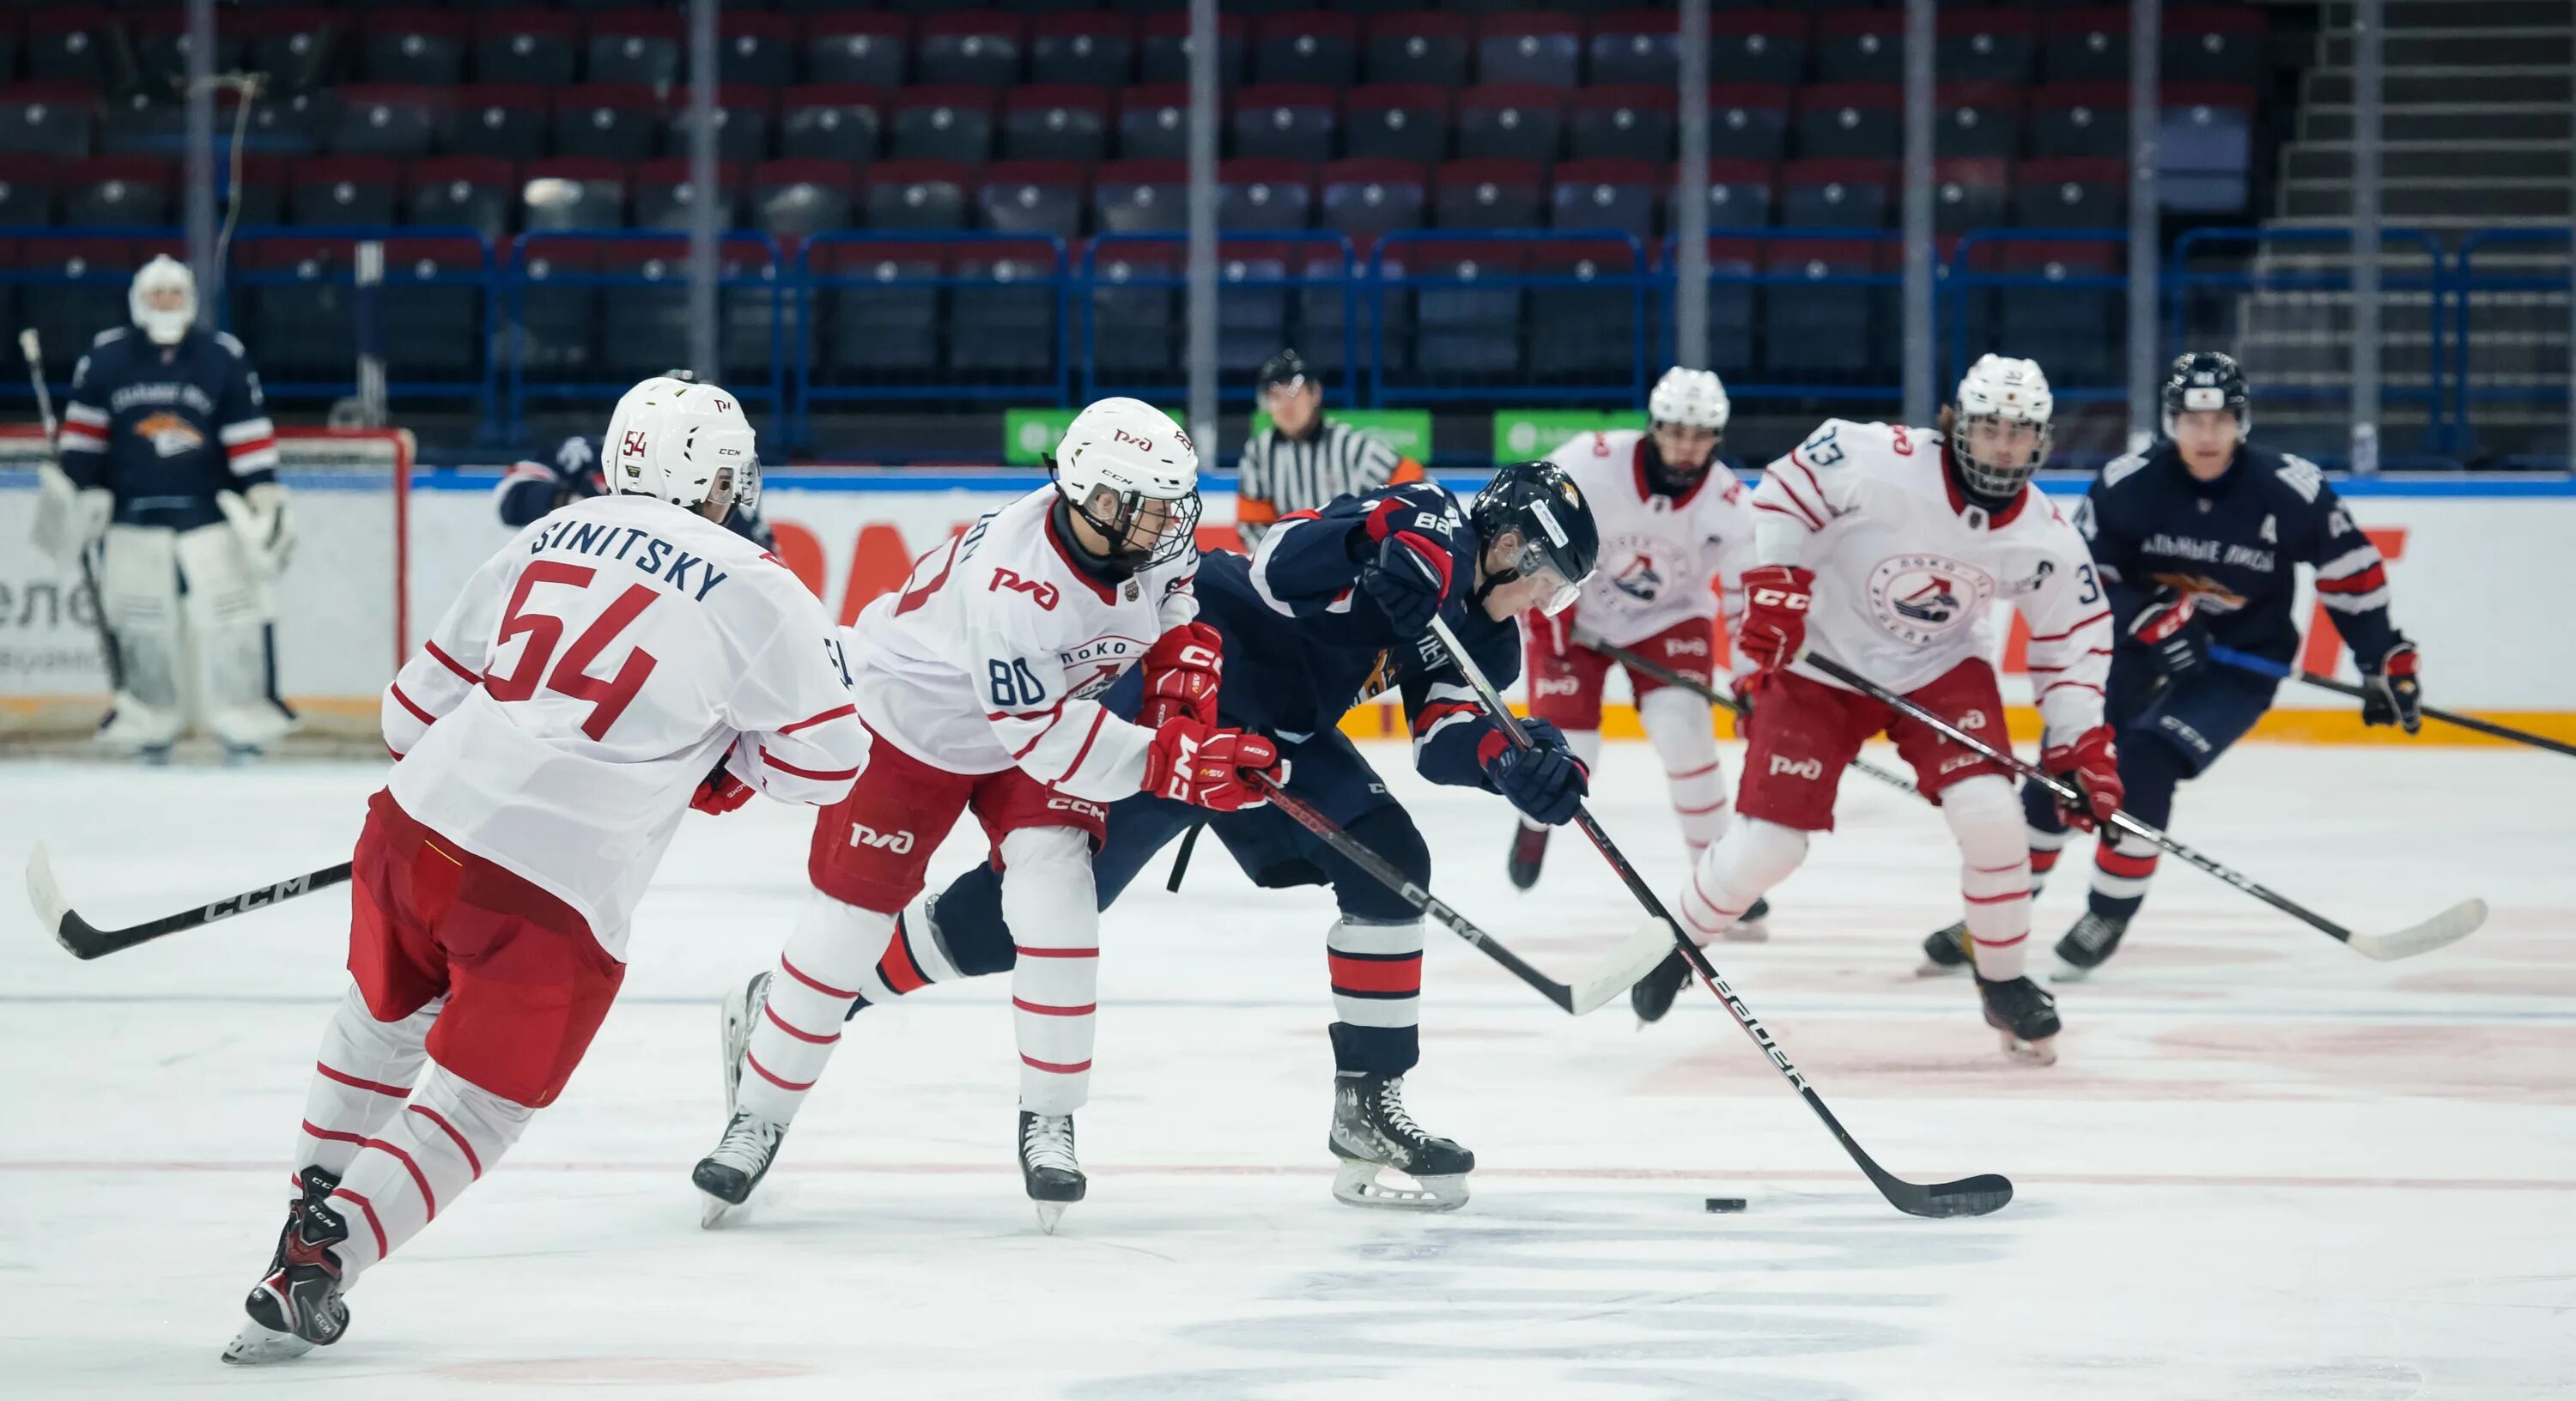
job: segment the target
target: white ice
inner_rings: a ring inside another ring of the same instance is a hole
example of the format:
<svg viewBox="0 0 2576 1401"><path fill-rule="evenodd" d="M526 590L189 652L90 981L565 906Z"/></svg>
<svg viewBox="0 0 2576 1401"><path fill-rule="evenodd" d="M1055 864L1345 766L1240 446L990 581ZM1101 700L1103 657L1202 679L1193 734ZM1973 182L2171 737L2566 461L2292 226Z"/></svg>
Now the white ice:
<svg viewBox="0 0 2576 1401"><path fill-rule="evenodd" d="M1010 1166L1014 1061L1003 981L940 989L862 1016L746 1223L702 1233L685 1171L720 1130L714 997L772 958L802 895L806 818L775 805L687 823L640 917L625 994L569 1091L503 1164L355 1292L348 1339L291 1367L244 1375L215 1362L278 1225L292 1131L340 965L347 899L336 891L84 965L58 950L14 900L0 921L0 1394L15 1397L310 1395L386 1400L610 1389L636 1396L1345 1398L1355 1395L1822 1400L1829 1398L2540 1398L2576 1394L2576 765L2524 750L2246 747L2183 797L2184 838L2347 923L2393 927L2478 893L2496 914L2464 945L2380 966L2172 861L2109 973L2063 994L2063 1060L2050 1070L2007 1063L1962 983L1911 978L1919 935L1956 915L1955 857L1934 814L1857 776L1807 869L1776 893L1771 945L1717 949L1720 965L1862 1144L1918 1181L2003 1171L2020 1195L1987 1219L1920 1221L1891 1211L1703 989L1642 1032L1621 1004L1571 1021L1449 935L1432 934L1416 1116L1479 1153L1470 1205L1434 1218L1356 1211L1329 1198L1322 892L1255 893L1210 842L1175 896L1158 864L1107 920L1096 1100L1078 1121L1093 1192L1042 1237ZM345 857L381 765L283 764L248 772L33 762L0 765L0 859L42 837L76 906L119 924ZM1419 785L1391 746L1376 755L1433 838L1437 889L1528 957L1568 978L1634 924L1633 905L1576 835L1560 836L1539 890L1520 897L1500 879L1509 820L1496 799ZM1658 882L1678 882L1682 861L1648 751L1611 745L1599 813ZM2088 859L2079 851L2039 908L2039 944L2073 919ZM941 852L939 880L975 855L962 840ZM1715 1195L1750 1198L1743 1215L1705 1214Z"/></svg>

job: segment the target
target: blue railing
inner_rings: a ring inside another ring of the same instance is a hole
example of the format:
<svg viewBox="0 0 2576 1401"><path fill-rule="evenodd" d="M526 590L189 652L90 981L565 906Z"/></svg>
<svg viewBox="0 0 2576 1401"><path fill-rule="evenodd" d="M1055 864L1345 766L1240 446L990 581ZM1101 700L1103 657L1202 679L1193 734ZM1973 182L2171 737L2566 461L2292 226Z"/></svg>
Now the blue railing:
<svg viewBox="0 0 2576 1401"><path fill-rule="evenodd" d="M1186 238L1178 233L1105 234L1077 246L1040 234L879 231L821 234L788 251L766 234L729 232L719 294L720 356L729 385L776 416L790 445L810 442L811 415L833 405L908 402L1066 404L1112 392L1174 402L1184 391ZM545 231L494 242L463 227L267 227L238 231L219 321L249 341L275 395L321 399L353 391L355 346L387 349L391 397L472 406L495 441L517 441L532 403L602 399L686 354L685 238L667 231ZM1280 343L1304 349L1335 403L1390 406L1552 402L1634 406L1672 350L1673 244L1614 231L1421 230L1387 234L1364 252L1335 232L1239 232L1220 239L1220 377L1230 398L1248 397L1251 368ZM1714 230L1710 282L1713 360L1739 401L1896 399L1901 378L1901 237L1883 228ZM2563 229L2482 230L2448 253L2423 231L2391 227L2380 236L2406 255L2385 272L2386 399L2425 411L2428 451L2464 451L2480 406L2564 402L2567 363L2531 347L2565 343L2565 265L2498 267L2514 251L2564 247ZM1937 267L1936 324L1944 378L1987 348L2037 355L2068 403L2125 398L2126 232L2118 230L1982 230L1962 235ZM2164 351L2205 343L2249 351L2259 402L2329 406L2349 394L2348 272L2341 267L2266 266L2258 252L2349 243L2339 229L2211 229L2184 234L2165 257L2159 330ZM60 391L93 332L121 322L132 265L178 243L166 227L13 229L0 306L44 333L48 376ZM347 250L372 239L388 249L384 282L363 288Z"/></svg>

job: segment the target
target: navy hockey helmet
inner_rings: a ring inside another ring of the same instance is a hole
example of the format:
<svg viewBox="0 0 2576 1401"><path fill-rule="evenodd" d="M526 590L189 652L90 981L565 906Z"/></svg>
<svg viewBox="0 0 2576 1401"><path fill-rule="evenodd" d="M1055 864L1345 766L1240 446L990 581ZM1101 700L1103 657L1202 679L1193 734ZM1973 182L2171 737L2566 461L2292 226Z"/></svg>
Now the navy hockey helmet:
<svg viewBox="0 0 2576 1401"><path fill-rule="evenodd" d="M1541 611L1554 615L1570 605L1598 562L1599 538L1591 507L1571 478L1557 465L1544 461L1527 461L1502 467L1474 498L1469 513L1482 551L1508 533L1522 541L1519 556L1510 567L1495 571L1490 564L1478 598L1498 585L1541 574L1553 575L1556 584Z"/></svg>
<svg viewBox="0 0 2576 1401"><path fill-rule="evenodd" d="M2236 418L2241 432L2249 432L2251 423L2248 385L2240 366L2230 355L2215 351L2197 351L2184 353L2173 362L2161 391L2161 427L2167 439L2173 437L2178 414L2188 411L2226 410Z"/></svg>

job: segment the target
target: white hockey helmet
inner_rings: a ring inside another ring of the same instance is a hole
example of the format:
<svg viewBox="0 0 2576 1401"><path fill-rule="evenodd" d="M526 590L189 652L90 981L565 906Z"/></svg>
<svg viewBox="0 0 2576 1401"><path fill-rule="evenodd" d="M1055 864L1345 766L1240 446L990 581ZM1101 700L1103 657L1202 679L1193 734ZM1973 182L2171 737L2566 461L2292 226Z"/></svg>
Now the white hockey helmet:
<svg viewBox="0 0 2576 1401"><path fill-rule="evenodd" d="M1715 372L1676 366L1667 370L1650 391L1648 404L1649 418L1654 423L1675 423L1708 429L1722 435L1730 420L1731 404L1721 380Z"/></svg>
<svg viewBox="0 0 2576 1401"><path fill-rule="evenodd" d="M603 451L607 483L612 493L648 495L694 511L713 498L748 512L756 507L759 490L756 436L735 397L720 387L657 377L632 388L615 409Z"/></svg>
<svg viewBox="0 0 2576 1401"><path fill-rule="evenodd" d="M1185 431L1164 412L1133 398L1106 398L1088 405L1073 419L1047 465L1067 506L1111 540L1110 562L1130 568L1152 567L1178 557L1192 544L1200 509L1195 446ZM1133 538L1141 526L1151 531L1142 544Z"/></svg>
<svg viewBox="0 0 2576 1401"><path fill-rule="evenodd" d="M129 310L133 323L142 329L153 344L176 345L197 320L198 302L194 278L188 266L164 254L155 256L136 273L129 290ZM175 298L158 295L175 292Z"/></svg>
<svg viewBox="0 0 2576 1401"><path fill-rule="evenodd" d="M1967 486L1979 495L1997 499L2015 496L2046 459L2050 450L2053 396L2041 368L2034 361L1990 354L1981 355L1959 382L1949 442L1954 465ZM1972 430L1980 422L2028 426L2036 437L2021 462L1989 463L1971 450Z"/></svg>

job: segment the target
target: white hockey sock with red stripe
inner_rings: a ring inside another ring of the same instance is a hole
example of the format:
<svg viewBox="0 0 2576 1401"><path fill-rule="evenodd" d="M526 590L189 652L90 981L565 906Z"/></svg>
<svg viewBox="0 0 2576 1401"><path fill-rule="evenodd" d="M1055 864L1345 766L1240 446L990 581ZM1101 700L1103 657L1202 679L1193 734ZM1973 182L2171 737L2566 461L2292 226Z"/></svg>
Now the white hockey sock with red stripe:
<svg viewBox="0 0 2576 1401"><path fill-rule="evenodd" d="M1674 909L1693 941L1703 944L1715 938L1774 886L1796 870L1807 851L1808 834L1757 818L1746 818L1700 855Z"/></svg>
<svg viewBox="0 0 2576 1401"><path fill-rule="evenodd" d="M1069 1115L1086 1104L1094 1049L1099 927L1088 835L1075 827L1023 828L1006 833L999 845L1003 866L1001 905L1018 951L1012 981L1015 1033L1021 1061L1020 1109L1043 1115Z"/></svg>
<svg viewBox="0 0 2576 1401"><path fill-rule="evenodd" d="M2000 982L2022 976L2030 924L2031 876L2027 838L2019 802L2008 780L1988 773L1965 779L1942 790L1940 808L1961 850L1964 919L1971 937L1977 975Z"/></svg>
<svg viewBox="0 0 2576 1401"><path fill-rule="evenodd" d="M401 1110L426 1061L425 1040L444 1000L434 1000L400 1022L377 1021L353 982L326 1028L295 1144L292 1171L314 1164L335 1175L343 1174L365 1140L375 1136ZM301 1195L300 1177L294 1190Z"/></svg>
<svg viewBox="0 0 2576 1401"><path fill-rule="evenodd" d="M345 1280L380 1260L447 1209L516 1142L535 1110L474 1086L433 1063L396 1118L357 1152L327 1204L346 1218L349 1238L333 1251L342 1262Z"/></svg>
<svg viewBox="0 0 2576 1401"><path fill-rule="evenodd" d="M2031 871L2031 892L2034 899L2043 890L2049 873L2054 869L2070 839L2070 832L2064 828L2052 831L2030 825L2025 834Z"/></svg>
<svg viewBox="0 0 2576 1401"><path fill-rule="evenodd" d="M737 1108L782 1125L792 1120L841 1039L844 1021L855 998L885 991L875 975L896 926L896 917L837 901L818 892L808 903L769 978L764 1005L749 1038L737 1096Z"/></svg>
<svg viewBox="0 0 2576 1401"><path fill-rule="evenodd" d="M1712 707L1701 697L1668 685L1646 693L1636 704L1642 725L1665 770L1669 792L1688 852L1695 856L1724 835L1732 815L1716 745Z"/></svg>

